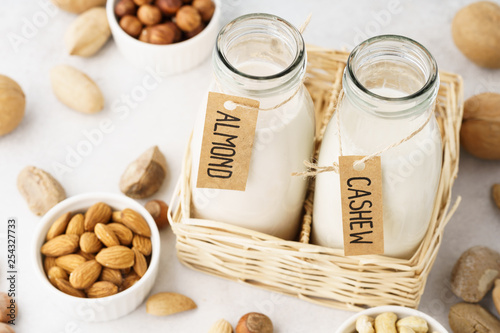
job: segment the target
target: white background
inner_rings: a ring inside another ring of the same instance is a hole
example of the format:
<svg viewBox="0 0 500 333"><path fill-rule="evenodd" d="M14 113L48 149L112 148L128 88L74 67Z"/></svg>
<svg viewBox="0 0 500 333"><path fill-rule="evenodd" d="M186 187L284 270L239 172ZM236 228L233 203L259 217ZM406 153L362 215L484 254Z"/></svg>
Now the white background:
<svg viewBox="0 0 500 333"><path fill-rule="evenodd" d="M112 40L94 57L87 59L69 56L64 52L63 35L76 16L59 11L15 49L7 38L8 34L22 35L23 26L42 11L42 0L1 0L0 11L0 72L16 80L22 87L27 97L26 116L17 131L0 139L0 233L5 234L7 217L14 216L18 219L18 251L19 273L17 286L19 313L16 323L17 332L177 332L205 332L218 318L225 318L235 325L242 314L252 311L264 312L272 318L277 332L333 332L352 313L331 309L195 272L178 263L174 250L175 238L169 228L161 232L162 245L161 268L153 292L174 291L188 295L196 301L199 309L169 317L153 317L146 314L144 304L129 315L116 321L94 324L79 322L66 317L56 310L49 299L43 299L33 275L34 266L29 257L35 227L40 220L30 212L16 188L16 176L27 165L34 165L52 173L63 185L69 196L91 191L105 191L119 193L118 184L120 176L129 162L152 145L158 145L167 158L169 174L157 197L169 201L180 171L181 157L199 105L211 78L211 66L208 60L195 70L166 79L122 119L110 109L113 102L119 103L122 95L128 95L141 83L147 73L131 67L118 51ZM313 18L304 36L306 42L330 48L351 47L364 38L383 33L403 34L419 41L433 53L441 69L459 73L465 78L465 97L484 91L500 91L500 71L481 69L470 62L456 49L451 38L450 25L455 12L469 1L448 0L444 1L369 1L223 0L223 24L244 13L267 12L281 16L299 26L311 11ZM483 244L500 251L500 210L494 206L490 192L491 184L500 181L500 162L478 160L462 151L459 176L452 193L463 196L463 202L446 230L444 240L419 309L432 315L447 327L448 308L459 300L449 291L450 273L454 263L463 251L474 245ZM97 115L84 115L69 109L56 100L51 90L49 79L49 68L62 63L70 64L85 71L101 88L106 99L105 110ZM53 167L58 163L64 164L69 151L85 140L84 131L95 130L102 119L111 119L114 129L67 173L58 174ZM6 245L4 236L0 240L0 290L6 290ZM391 4L396 4L397 13L386 15ZM493 310L489 298L483 302Z"/></svg>

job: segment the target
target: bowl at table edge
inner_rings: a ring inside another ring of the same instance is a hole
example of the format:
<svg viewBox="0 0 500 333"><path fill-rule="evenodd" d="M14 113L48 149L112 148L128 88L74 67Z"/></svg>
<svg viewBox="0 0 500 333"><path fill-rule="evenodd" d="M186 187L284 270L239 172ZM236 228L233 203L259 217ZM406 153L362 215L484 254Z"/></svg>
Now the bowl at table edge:
<svg viewBox="0 0 500 333"><path fill-rule="evenodd" d="M144 207L134 200L122 195L98 192L82 194L65 199L48 211L40 221L35 233L32 251L35 275L46 295L60 311L80 321L95 322L112 320L123 316L135 310L144 300L151 290L158 274L160 250L160 241L158 229L154 220ZM88 298L80 298L68 295L60 291L50 283L44 271L42 257L40 250L45 240L46 234L51 225L58 217L67 212L83 212L96 202L103 202L109 205L114 210L121 210L128 208L135 210L145 218L151 230L152 254L150 264L144 276L131 287L124 291L108 297L92 299Z"/></svg>
<svg viewBox="0 0 500 333"><path fill-rule="evenodd" d="M197 35L187 40L181 42L165 45L159 45L143 42L127 34L119 25L118 19L115 15L114 10L115 4L120 0L108 0L106 6L107 17L112 34L118 48L125 58L134 66L148 71L160 76L167 76L184 72L189 70L201 64L212 52L220 28L219 24L221 13L221 0L213 0L216 7L212 18L207 26Z"/></svg>
<svg viewBox="0 0 500 333"><path fill-rule="evenodd" d="M421 317L426 320L429 326L429 333L449 333L437 320L426 314L420 311L413 309L400 306L380 306L364 310L352 316L343 323L334 333L355 333L356 331L355 327L356 321L359 316L364 315L370 316L374 318L378 315L385 312L392 312L396 314L399 319L410 316L416 316Z"/></svg>

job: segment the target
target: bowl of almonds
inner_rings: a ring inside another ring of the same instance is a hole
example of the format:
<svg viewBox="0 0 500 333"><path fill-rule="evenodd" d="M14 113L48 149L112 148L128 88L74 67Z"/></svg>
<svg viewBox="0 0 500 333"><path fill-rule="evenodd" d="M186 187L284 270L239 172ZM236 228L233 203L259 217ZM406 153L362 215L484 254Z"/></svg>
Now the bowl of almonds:
<svg viewBox="0 0 500 333"><path fill-rule="evenodd" d="M89 193L79 195L66 199L55 206L44 215L36 232L33 251L36 274L48 295L62 312L81 321L94 322L112 320L128 314L141 304L152 288L158 272L160 249L159 233L154 220L147 210L134 200L122 195L102 193Z"/></svg>
<svg viewBox="0 0 500 333"><path fill-rule="evenodd" d="M420 311L413 309L400 306L378 306L360 312L352 316L337 329L334 333L448 333L448 331L436 320L430 316Z"/></svg>
<svg viewBox="0 0 500 333"><path fill-rule="evenodd" d="M220 10L220 0L109 0L106 5L107 17L113 37L119 49L125 58L134 66L155 73L160 76L166 76L183 72L195 67L208 57L212 50L219 30Z"/></svg>

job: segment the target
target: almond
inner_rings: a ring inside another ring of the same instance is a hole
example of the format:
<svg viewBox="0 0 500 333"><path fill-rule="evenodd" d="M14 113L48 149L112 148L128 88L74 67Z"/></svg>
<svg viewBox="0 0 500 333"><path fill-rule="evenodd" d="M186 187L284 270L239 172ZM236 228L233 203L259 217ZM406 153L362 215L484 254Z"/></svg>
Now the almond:
<svg viewBox="0 0 500 333"><path fill-rule="evenodd" d="M49 229L46 236L46 240L50 240L59 235L63 234L65 231L69 221L70 221L72 213L70 212L64 214L57 219L56 220Z"/></svg>
<svg viewBox="0 0 500 333"><path fill-rule="evenodd" d="M105 8L101 7L95 7L86 11L76 18L70 26L66 33L65 38L66 49L70 55L75 55L84 57L88 57L93 55L102 48L109 38L111 34L106 14Z"/></svg>
<svg viewBox="0 0 500 333"><path fill-rule="evenodd" d="M37 215L44 215L47 211L58 203L66 198L66 195L64 190L58 181L45 171L33 166L28 166L19 173L17 180L17 188L28 204L30 210Z"/></svg>
<svg viewBox="0 0 500 333"><path fill-rule="evenodd" d="M214 325L210 328L209 333L232 333L233 331L233 329L230 323L227 321L223 319L221 319L214 323Z"/></svg>
<svg viewBox="0 0 500 333"><path fill-rule="evenodd" d="M103 249L96 255L96 259L102 266L115 269L119 269L131 267L134 265L134 252L130 248L123 246L119 245Z"/></svg>
<svg viewBox="0 0 500 333"><path fill-rule="evenodd" d="M84 251L80 250L75 254L77 254L83 257L88 261L89 260L93 260L95 259L95 255L90 253L82 252Z"/></svg>
<svg viewBox="0 0 500 333"><path fill-rule="evenodd" d="M57 287L56 282L55 280L58 278L66 280L68 280L68 274L61 268L57 266L54 266L50 268L47 274L48 277L50 281L53 285Z"/></svg>
<svg viewBox="0 0 500 333"><path fill-rule="evenodd" d="M79 265L83 264L86 260L83 256L76 254L71 254L63 256L57 258L56 261L57 266L63 268L66 272L70 273L74 271Z"/></svg>
<svg viewBox="0 0 500 333"><path fill-rule="evenodd" d="M105 6L107 0L52 0L52 3L58 7L66 11L73 13L81 13L91 8L99 6Z"/></svg>
<svg viewBox="0 0 500 333"><path fill-rule="evenodd" d="M125 208L121 213L121 223L122 223L135 233L142 236L151 237L151 231L148 224L144 218L140 214L135 211L131 209Z"/></svg>
<svg viewBox="0 0 500 333"><path fill-rule="evenodd" d="M112 283L108 281L99 281L95 283L92 286L86 290L88 298L99 298L113 295L117 293L118 291L118 287Z"/></svg>
<svg viewBox="0 0 500 333"><path fill-rule="evenodd" d="M121 272L118 270L105 267L102 270L100 280L103 281L107 281L112 283L118 286L121 286L123 279Z"/></svg>
<svg viewBox="0 0 500 333"><path fill-rule="evenodd" d="M151 255L152 250L152 246L150 238L144 237L139 235L135 235L132 242L133 246L134 247L138 250L144 255L147 256Z"/></svg>
<svg viewBox="0 0 500 333"><path fill-rule="evenodd" d="M94 260L90 260L78 266L71 274L69 278L69 281L74 288L79 289L85 289L90 287L99 277L102 269L101 265Z"/></svg>
<svg viewBox="0 0 500 333"><path fill-rule="evenodd" d="M55 280L56 286L59 290L63 292L72 296L78 297L85 298L86 296L84 292L73 287L71 285L67 280L56 278Z"/></svg>
<svg viewBox="0 0 500 333"><path fill-rule="evenodd" d="M148 266L146 260L144 256L138 249L134 248L131 249L133 250L135 257L135 262L133 268L133 269L137 274L138 276L142 277L146 273Z"/></svg>
<svg viewBox="0 0 500 333"><path fill-rule="evenodd" d="M84 218L83 214L77 214L73 216L69 222L66 230L66 234L74 234L80 236L85 232L84 227Z"/></svg>
<svg viewBox="0 0 500 333"><path fill-rule="evenodd" d="M122 215L121 211L114 211L112 212L112 216L111 220L115 222L119 222L122 223Z"/></svg>
<svg viewBox="0 0 500 333"><path fill-rule="evenodd" d="M124 225L120 223L113 222L106 225L114 232L120 242L121 245L130 245L132 242L133 236L134 236L132 231Z"/></svg>
<svg viewBox="0 0 500 333"><path fill-rule="evenodd" d="M100 202L91 206L88 210L85 215L85 219L84 223L86 231L94 231L95 224L101 223L105 224L110 220L112 212L111 208L105 203Z"/></svg>
<svg viewBox="0 0 500 333"><path fill-rule="evenodd" d="M162 292L149 297L146 303L146 312L153 315L160 316L164 316L174 314L176 313L194 309L198 306L189 298L181 294L168 292Z"/></svg>
<svg viewBox="0 0 500 333"><path fill-rule="evenodd" d="M46 242L41 248L41 253L49 257L57 257L73 253L78 248L78 244L79 238L77 235L60 235Z"/></svg>
<svg viewBox="0 0 500 333"><path fill-rule="evenodd" d="M116 245L120 245L120 241L119 240L112 230L110 229L105 225L101 223L98 223L95 227L94 231L98 239L107 247L116 246Z"/></svg>
<svg viewBox="0 0 500 333"><path fill-rule="evenodd" d="M57 266L56 265L56 258L54 257L45 257L44 260L44 269L47 274L51 267Z"/></svg>
<svg viewBox="0 0 500 333"><path fill-rule="evenodd" d="M80 247L83 252L90 253L96 253L100 251L102 247L102 244L95 234L94 232L85 232L80 238Z"/></svg>
<svg viewBox="0 0 500 333"><path fill-rule="evenodd" d="M132 271L127 275L126 275L121 286L121 291L123 291L133 286L136 282L140 280L140 277L133 271Z"/></svg>
<svg viewBox="0 0 500 333"><path fill-rule="evenodd" d="M101 91L95 82L85 74L73 67L66 65L59 65L51 69L50 75L52 89L57 98L64 104L70 108L83 113L96 113L102 110L104 106L104 98Z"/></svg>

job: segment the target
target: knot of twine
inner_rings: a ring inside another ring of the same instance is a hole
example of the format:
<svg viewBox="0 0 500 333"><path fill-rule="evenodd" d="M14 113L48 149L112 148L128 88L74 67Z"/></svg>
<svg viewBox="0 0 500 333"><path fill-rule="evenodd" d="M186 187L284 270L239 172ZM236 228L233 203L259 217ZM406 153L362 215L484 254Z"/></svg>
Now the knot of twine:
<svg viewBox="0 0 500 333"><path fill-rule="evenodd" d="M381 150L366 156L361 159L354 162L353 166L355 169L375 157L409 140L422 131L432 118L434 112L429 112L429 115L423 123L418 128L402 139L389 145ZM312 177L325 172L332 172L339 173L339 166L338 162L333 162L333 164L329 166L319 166L316 164L306 160L305 159L304 164L306 166L307 170L303 172L298 172L292 173L292 176ZM340 112L338 107L343 96L343 89L338 96L335 113L338 131L338 135L340 156L343 156L342 151L340 127ZM333 108L333 103L334 97L332 93L332 97L328 108Z"/></svg>

